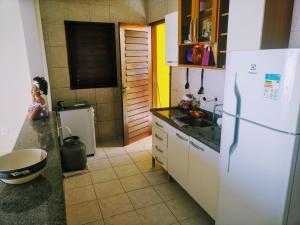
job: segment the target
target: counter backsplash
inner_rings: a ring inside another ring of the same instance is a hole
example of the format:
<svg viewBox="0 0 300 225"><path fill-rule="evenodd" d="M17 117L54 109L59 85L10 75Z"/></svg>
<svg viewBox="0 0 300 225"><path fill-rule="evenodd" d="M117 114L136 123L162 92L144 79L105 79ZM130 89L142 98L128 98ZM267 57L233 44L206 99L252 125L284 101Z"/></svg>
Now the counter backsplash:
<svg viewBox="0 0 300 225"><path fill-rule="evenodd" d="M190 93L192 94L201 100L201 108L212 112L214 103L210 102L207 103L202 100L202 97L211 98L218 97L218 103L222 103L223 101L224 84L225 78L225 70L204 70L204 94L200 96L197 93L201 85L201 69L195 69L189 68L189 80L190 88L185 91L186 75L186 68L178 67L172 67L171 84L171 106L177 106L180 101L181 97L185 94Z"/></svg>

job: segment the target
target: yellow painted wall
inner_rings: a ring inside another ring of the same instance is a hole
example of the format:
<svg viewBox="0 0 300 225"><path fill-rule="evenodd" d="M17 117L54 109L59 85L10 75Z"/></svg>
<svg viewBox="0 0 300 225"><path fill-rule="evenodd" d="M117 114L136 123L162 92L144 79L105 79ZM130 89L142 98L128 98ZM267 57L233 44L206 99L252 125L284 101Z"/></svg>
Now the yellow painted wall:
<svg viewBox="0 0 300 225"><path fill-rule="evenodd" d="M170 81L169 70L170 70L169 66L165 64L165 24L160 24L156 26L157 56L157 103L157 107L169 107L169 97Z"/></svg>

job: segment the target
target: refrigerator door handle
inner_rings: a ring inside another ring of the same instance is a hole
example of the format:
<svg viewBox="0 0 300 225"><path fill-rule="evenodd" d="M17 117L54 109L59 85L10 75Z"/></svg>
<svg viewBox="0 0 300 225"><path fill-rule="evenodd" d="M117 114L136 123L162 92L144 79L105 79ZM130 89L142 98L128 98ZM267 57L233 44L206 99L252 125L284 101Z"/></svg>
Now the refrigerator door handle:
<svg viewBox="0 0 300 225"><path fill-rule="evenodd" d="M240 119L241 101L241 97L238 86L237 81L237 73L235 73L235 77L234 92L236 99L237 103L236 104L235 120L234 131L234 136L232 144L230 146L229 150L228 167L227 171L229 174L230 170L230 166L231 158L236 149L238 145L239 131Z"/></svg>

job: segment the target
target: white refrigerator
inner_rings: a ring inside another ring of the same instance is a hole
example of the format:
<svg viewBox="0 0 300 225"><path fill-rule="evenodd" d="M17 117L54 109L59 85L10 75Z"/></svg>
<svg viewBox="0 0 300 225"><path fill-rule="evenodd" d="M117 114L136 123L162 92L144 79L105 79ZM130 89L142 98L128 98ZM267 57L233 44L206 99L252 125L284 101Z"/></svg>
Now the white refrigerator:
<svg viewBox="0 0 300 225"><path fill-rule="evenodd" d="M220 180L217 225L300 225L300 158L299 147L300 121L299 117L300 105L300 49L278 49L276 50L243 51L229 52L226 67L221 145L220 158Z"/></svg>
<svg viewBox="0 0 300 225"><path fill-rule="evenodd" d="M94 116L94 111L93 107L87 107L85 108L73 108L60 111L59 112L60 119L61 123L61 125L70 128L72 135L79 136L80 140L86 145L86 152L87 156L91 156L95 154L96 146L95 129L94 125L95 121ZM64 139L70 135L66 129L62 129L63 130L62 134Z"/></svg>

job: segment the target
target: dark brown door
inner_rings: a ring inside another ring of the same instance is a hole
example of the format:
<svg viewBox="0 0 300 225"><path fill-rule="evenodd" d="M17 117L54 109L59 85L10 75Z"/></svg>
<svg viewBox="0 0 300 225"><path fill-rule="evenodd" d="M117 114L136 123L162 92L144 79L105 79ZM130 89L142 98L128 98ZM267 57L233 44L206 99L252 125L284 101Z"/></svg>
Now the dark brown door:
<svg viewBox="0 0 300 225"><path fill-rule="evenodd" d="M122 24L120 27L120 37L121 59L122 84L124 131L124 145L134 142L151 134L151 118L150 109L152 102L152 91L151 60L151 27L144 25L134 25Z"/></svg>

